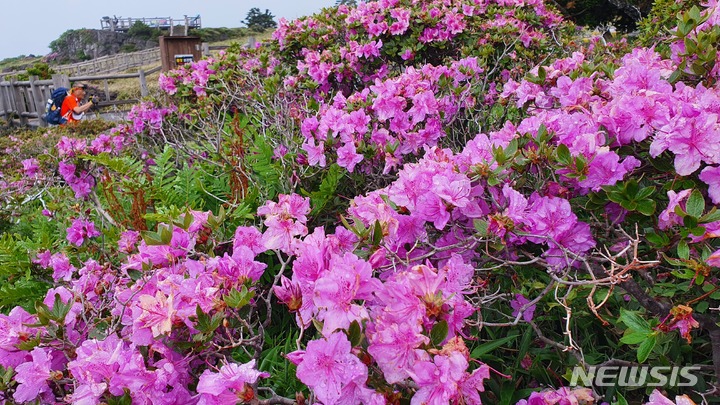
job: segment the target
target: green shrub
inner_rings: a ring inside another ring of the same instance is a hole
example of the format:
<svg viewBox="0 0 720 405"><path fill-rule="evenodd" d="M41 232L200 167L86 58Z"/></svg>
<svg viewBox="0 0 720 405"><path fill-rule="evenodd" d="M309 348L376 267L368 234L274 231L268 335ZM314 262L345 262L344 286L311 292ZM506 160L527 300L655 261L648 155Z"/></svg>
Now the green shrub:
<svg viewBox="0 0 720 405"><path fill-rule="evenodd" d="M146 40L155 39L162 35L162 31L160 29L151 27L141 21L136 21L130 28L127 33L129 37L137 39Z"/></svg>

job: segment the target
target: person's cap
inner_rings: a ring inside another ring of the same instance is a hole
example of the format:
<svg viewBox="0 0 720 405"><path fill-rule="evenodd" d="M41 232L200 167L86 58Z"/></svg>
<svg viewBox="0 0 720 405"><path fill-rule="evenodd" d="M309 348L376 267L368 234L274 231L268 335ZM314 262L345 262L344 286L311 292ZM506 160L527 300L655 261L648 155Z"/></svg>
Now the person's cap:
<svg viewBox="0 0 720 405"><path fill-rule="evenodd" d="M77 89L81 89L85 90L87 89L87 85L84 83L77 83L73 85L73 90Z"/></svg>

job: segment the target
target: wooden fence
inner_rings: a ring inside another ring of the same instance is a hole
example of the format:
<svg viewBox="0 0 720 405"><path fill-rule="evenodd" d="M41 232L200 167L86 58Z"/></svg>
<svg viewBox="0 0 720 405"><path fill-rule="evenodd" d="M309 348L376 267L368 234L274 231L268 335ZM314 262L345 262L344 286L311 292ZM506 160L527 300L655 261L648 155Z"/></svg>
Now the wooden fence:
<svg viewBox="0 0 720 405"><path fill-rule="evenodd" d="M101 57L88 61L65 65L53 66L52 69L59 73L62 73L73 76L113 73L124 71L128 69L155 64L160 62L160 48L154 48L136 52L113 55Z"/></svg>
<svg viewBox="0 0 720 405"><path fill-rule="evenodd" d="M14 125L18 124L24 126L30 125L30 119L37 120L37 125L44 126L48 125L41 118L45 112L46 104L54 89L61 87L70 87L70 82L83 82L92 84L94 82L104 82L104 98L98 103L99 107L135 103L139 100L110 100L108 85L108 80L119 79L137 78L139 82L140 92L143 97L148 95L146 75L160 71L160 66L146 72L142 70L136 73L95 76L78 76L72 77L62 74L54 74L52 80L39 80L35 77L31 77L28 81L17 81L12 77L8 80L0 80L0 116L4 118L8 125Z"/></svg>

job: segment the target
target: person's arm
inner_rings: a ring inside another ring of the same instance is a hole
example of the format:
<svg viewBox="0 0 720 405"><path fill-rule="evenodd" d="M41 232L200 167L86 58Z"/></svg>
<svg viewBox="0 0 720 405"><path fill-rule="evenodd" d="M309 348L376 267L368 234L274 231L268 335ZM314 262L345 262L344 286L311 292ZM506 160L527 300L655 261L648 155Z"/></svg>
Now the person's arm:
<svg viewBox="0 0 720 405"><path fill-rule="evenodd" d="M93 100L91 100L86 103L82 105L77 106L73 108L74 113L79 114L83 113L90 109L94 104Z"/></svg>

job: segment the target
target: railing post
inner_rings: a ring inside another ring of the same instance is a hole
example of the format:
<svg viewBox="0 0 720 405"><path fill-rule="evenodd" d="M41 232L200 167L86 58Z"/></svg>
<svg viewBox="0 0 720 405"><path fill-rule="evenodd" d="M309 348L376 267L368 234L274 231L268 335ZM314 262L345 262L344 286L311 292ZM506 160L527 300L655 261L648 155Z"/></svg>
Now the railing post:
<svg viewBox="0 0 720 405"><path fill-rule="evenodd" d="M147 86L145 73L143 69L140 69L139 72L140 89L142 98L143 97L145 97L149 94Z"/></svg>
<svg viewBox="0 0 720 405"><path fill-rule="evenodd" d="M2 83L6 83L3 76L0 80L0 105L2 106L3 114L5 118L7 125L10 125L10 110L11 106L10 101L6 96L6 92L5 90L6 86Z"/></svg>
<svg viewBox="0 0 720 405"><path fill-rule="evenodd" d="M67 75L63 74L54 74L53 73L52 78L54 89L56 89L60 87L63 87L70 88L70 83L69 78Z"/></svg>
<svg viewBox="0 0 720 405"><path fill-rule="evenodd" d="M38 116L39 124L40 127L44 127L48 125L43 118L44 111L45 107L45 100L42 93L39 88L34 82L38 80L38 76L31 76L29 80L30 82L30 88L33 100L35 109Z"/></svg>
<svg viewBox="0 0 720 405"><path fill-rule="evenodd" d="M107 79L105 79L104 82L104 89L106 100L104 101L110 101L110 94L109 87L109 83Z"/></svg>
<svg viewBox="0 0 720 405"><path fill-rule="evenodd" d="M24 117L23 114L26 110L26 106L23 99L21 87L15 83L18 81L14 77L10 79L11 87L11 93L13 97L13 103L15 106L14 108L20 119L21 126L28 126L27 117Z"/></svg>

